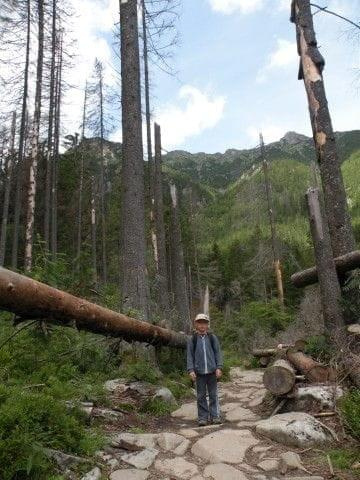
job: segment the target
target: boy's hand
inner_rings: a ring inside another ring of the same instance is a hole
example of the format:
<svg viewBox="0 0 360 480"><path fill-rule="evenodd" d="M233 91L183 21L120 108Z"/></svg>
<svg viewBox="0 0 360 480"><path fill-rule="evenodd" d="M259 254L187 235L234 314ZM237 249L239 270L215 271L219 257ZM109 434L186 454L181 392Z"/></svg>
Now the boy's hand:
<svg viewBox="0 0 360 480"><path fill-rule="evenodd" d="M220 369L216 369L216 377L217 379L221 378L222 374L222 370Z"/></svg>
<svg viewBox="0 0 360 480"><path fill-rule="evenodd" d="M192 380L195 381L196 379L196 373L193 371L192 370L189 374Z"/></svg>

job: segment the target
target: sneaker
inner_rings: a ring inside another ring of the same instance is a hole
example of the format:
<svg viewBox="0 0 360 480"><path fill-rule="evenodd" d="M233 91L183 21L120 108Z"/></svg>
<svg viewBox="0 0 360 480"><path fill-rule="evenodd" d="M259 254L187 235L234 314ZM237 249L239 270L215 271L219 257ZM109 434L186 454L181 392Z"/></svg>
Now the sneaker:
<svg viewBox="0 0 360 480"><path fill-rule="evenodd" d="M199 420L198 422L198 426L201 427L207 426L207 421L205 420Z"/></svg>
<svg viewBox="0 0 360 480"><path fill-rule="evenodd" d="M212 424L217 425L219 425L223 423L220 417L217 417L212 419Z"/></svg>

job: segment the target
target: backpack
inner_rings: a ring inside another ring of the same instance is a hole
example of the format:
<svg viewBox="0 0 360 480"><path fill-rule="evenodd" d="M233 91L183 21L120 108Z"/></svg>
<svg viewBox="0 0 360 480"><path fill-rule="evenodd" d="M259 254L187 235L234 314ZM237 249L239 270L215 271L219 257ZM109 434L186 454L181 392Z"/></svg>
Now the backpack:
<svg viewBox="0 0 360 480"><path fill-rule="evenodd" d="M192 336L192 344L194 353L195 353L197 345L198 335L199 334L195 333ZM214 334L210 333L208 333L211 345L214 353L215 353L215 338Z"/></svg>

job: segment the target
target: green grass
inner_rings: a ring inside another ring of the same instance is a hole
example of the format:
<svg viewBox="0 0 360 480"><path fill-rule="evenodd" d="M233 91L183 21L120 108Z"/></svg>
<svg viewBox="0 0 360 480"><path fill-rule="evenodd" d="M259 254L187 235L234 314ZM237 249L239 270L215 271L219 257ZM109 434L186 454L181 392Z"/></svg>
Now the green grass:
<svg viewBox="0 0 360 480"><path fill-rule="evenodd" d="M360 449L335 449L328 452L328 453L333 464L333 466L341 470L350 470L353 464L360 461ZM352 470L353 474L360 476L360 471Z"/></svg>
<svg viewBox="0 0 360 480"><path fill-rule="evenodd" d="M360 389L354 389L348 393L342 398L340 399L339 404L340 409L345 426L350 434L357 440L360 441Z"/></svg>
<svg viewBox="0 0 360 480"><path fill-rule="evenodd" d="M140 413L149 414L158 417L168 415L178 407L170 404L159 398L155 398L153 399L149 399L144 402L140 409Z"/></svg>

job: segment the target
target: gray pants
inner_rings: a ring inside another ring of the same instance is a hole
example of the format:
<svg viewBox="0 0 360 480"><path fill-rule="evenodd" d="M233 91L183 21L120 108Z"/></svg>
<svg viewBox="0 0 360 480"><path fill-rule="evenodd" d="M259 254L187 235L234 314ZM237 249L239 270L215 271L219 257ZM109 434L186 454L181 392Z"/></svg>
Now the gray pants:
<svg viewBox="0 0 360 480"><path fill-rule="evenodd" d="M196 379L197 400L198 412L198 420L207 420L210 418L220 418L220 410L218 396L217 380L215 372L210 374L204 374L206 375L197 374ZM207 398L207 392L209 397L209 405Z"/></svg>

